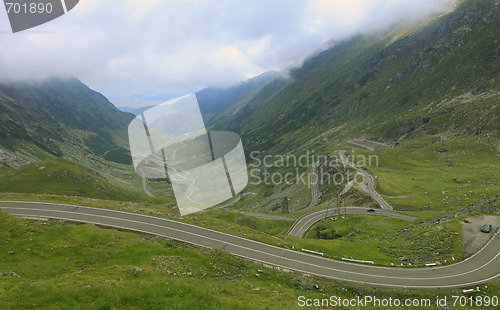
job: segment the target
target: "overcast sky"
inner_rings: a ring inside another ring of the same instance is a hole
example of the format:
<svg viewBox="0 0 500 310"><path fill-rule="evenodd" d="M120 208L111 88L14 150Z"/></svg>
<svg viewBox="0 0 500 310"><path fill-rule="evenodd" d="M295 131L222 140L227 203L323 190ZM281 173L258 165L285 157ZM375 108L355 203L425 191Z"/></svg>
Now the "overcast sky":
<svg viewBox="0 0 500 310"><path fill-rule="evenodd" d="M390 25L404 21L412 22L451 9L458 0L248 0L244 1L224 0L81 0L77 7L59 19L24 32L12 34L5 10L0 9L0 79L22 79L55 76L75 76L93 88L102 92L117 104L123 103L135 95L180 96L200 89L205 86L227 86L269 70L279 70L297 63L329 41L345 39L355 34L386 29Z"/></svg>

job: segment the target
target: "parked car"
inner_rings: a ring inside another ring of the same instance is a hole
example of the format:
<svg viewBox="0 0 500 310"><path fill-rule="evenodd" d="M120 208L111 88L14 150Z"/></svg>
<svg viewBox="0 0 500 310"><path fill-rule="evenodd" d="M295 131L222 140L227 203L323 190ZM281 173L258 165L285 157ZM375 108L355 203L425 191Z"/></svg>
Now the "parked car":
<svg viewBox="0 0 500 310"><path fill-rule="evenodd" d="M488 233L490 233L492 229L492 225L488 224L484 224L481 228L481 232Z"/></svg>

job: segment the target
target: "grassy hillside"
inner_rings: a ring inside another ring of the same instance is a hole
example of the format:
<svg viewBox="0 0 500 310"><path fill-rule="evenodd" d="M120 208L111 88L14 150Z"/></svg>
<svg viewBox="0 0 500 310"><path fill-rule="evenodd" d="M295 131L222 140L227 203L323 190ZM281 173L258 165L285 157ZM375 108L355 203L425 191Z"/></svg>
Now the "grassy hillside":
<svg viewBox="0 0 500 310"><path fill-rule="evenodd" d="M24 166L16 170L6 166L0 167L0 176L4 181L0 183L0 192L43 194L50 194L72 196L80 196L92 198L127 201L155 201L155 199L149 197L143 192L138 192L118 187L112 184L96 172L80 165L67 159L55 157ZM161 198L165 201L172 202L169 199Z"/></svg>
<svg viewBox="0 0 500 310"><path fill-rule="evenodd" d="M400 146L395 148L380 148L373 153L379 156L379 167L369 167L370 173L377 176L378 189L397 210L414 211L420 210L453 211L460 209L471 203L491 196L500 193L500 169L499 162L500 140L493 137L472 137L452 139L451 140L428 136L417 139L408 140Z"/></svg>
<svg viewBox="0 0 500 310"><path fill-rule="evenodd" d="M131 162L129 154L127 150L128 144L126 129L134 115L121 112L112 105L103 95L92 90L75 78L63 79L54 79L35 82L20 82L4 83L0 85L0 148L10 151L24 150L40 158L51 156L61 156L66 155L64 146L78 147L82 151L104 157L109 161L126 164Z"/></svg>
<svg viewBox="0 0 500 310"><path fill-rule="evenodd" d="M196 95L204 121L207 123L213 118L219 115L223 111L233 106L245 103L258 92L268 83L277 77L278 73L274 71L270 71L228 88L221 88L209 87L197 92Z"/></svg>
<svg viewBox="0 0 500 310"><path fill-rule="evenodd" d="M444 134L450 137L500 135L500 85L498 79L500 71L500 48L498 42L500 34L500 4L493 0L481 1L469 0L461 3L457 9L436 19L422 27L400 29L386 35L358 36L341 43L307 60L302 67L292 70L290 80L270 84L245 105L228 118L218 120L213 127L233 130L242 133L248 150L260 150L289 151L301 147L310 140L322 134L331 141L341 141L346 138L360 136L392 141L424 135Z"/></svg>
<svg viewBox="0 0 500 310"><path fill-rule="evenodd" d="M56 221L45 222L17 219L0 212L0 236L2 243L0 254L0 294L2 301L2 309L40 308L45 309L77 308L82 309L293 309L299 309L298 300L300 295L312 299L333 297L350 298L369 295L381 298L427 298L431 296L461 295L461 291L395 291L365 288L347 284L333 284L271 269L248 262L221 251L196 248L183 243L135 233L97 227L89 224L66 224ZM500 284L496 283L482 288L482 293L493 297L500 289ZM369 306L357 309L377 309Z"/></svg>
<svg viewBox="0 0 500 310"><path fill-rule="evenodd" d="M259 151L261 159L268 154L275 155L335 154L340 150L353 148L347 141L355 138L386 142L393 147L378 148L374 152L356 151L356 155L378 155L379 165L367 168L376 178L376 188L395 209L407 212L424 212L429 217L445 212L453 212L470 204L492 196L500 191L500 168L497 163L500 155L500 83L498 79L500 71L500 3L496 1L461 0L456 9L423 24L399 28L387 34L359 35L340 43L306 60L303 66L290 70L290 79L275 79L245 104L228 109L213 121L213 128L241 132L247 156L253 151ZM308 201L301 201L297 193L304 197L303 189L281 184L249 185L246 191L258 193L256 197L235 204L233 208L248 208L261 211L280 210L274 200L293 197L293 202L305 206ZM328 185L320 187L319 206L333 205L344 186ZM350 203L367 206L371 199L354 187ZM276 172L284 174L296 167L259 167L271 173ZM310 167L299 167L299 173L310 171Z"/></svg>
<svg viewBox="0 0 500 310"><path fill-rule="evenodd" d="M324 250L326 257L339 259L344 255L373 260L379 265L387 266L400 262L399 257L404 256L414 265L461 258L463 254L461 227L464 217L479 214L498 214L500 131L500 48L500 4L496 1L466 0L454 11L437 18L424 26L401 29L384 35L356 36L307 60L303 66L290 71L291 79L275 78L251 87L233 88L226 92L209 88L200 94L200 102L214 129L232 130L242 134L247 155L255 149L264 155L276 153L302 155L308 150L316 150L316 154L333 154L348 147L346 141L355 137L388 142L393 146L352 153L378 156L378 165L366 168L376 178L376 188L395 209L419 216L416 222L358 216L322 223L310 232L310 238L283 236L293 221L262 219L221 210L205 210L179 220L279 246ZM195 248L182 243L92 225L66 224L56 221L40 222L15 219L0 212L0 255L0 308L80 308L259 309L287 309L296 306L298 296L305 295L309 298L350 297L361 295L400 297L426 297L448 294L452 292L409 292L362 288L346 284L329 284L258 266L220 251ZM153 199L125 184L143 185L130 165L125 128L131 116L117 111L101 96L77 81L52 80L38 85L27 83L0 86L0 147L14 152L21 148L39 158L52 157L15 170L5 165L0 166L0 196L5 199L51 200L178 218L177 212L165 207L176 205L171 192L161 198ZM245 191L257 193L235 204L233 208L297 217L304 213L292 213L310 202L310 189L297 183L290 185L250 184ZM319 204L310 211L332 206L345 184L320 187ZM367 194L354 187L348 194L349 203L368 206L373 204ZM481 295L499 295L500 283L481 287ZM295 167L269 167L269 172L295 172ZM290 214L280 207L286 197ZM138 274L129 273L131 267L142 268ZM309 166L300 168L299 173L311 171ZM73 158L77 163L54 155Z"/></svg>

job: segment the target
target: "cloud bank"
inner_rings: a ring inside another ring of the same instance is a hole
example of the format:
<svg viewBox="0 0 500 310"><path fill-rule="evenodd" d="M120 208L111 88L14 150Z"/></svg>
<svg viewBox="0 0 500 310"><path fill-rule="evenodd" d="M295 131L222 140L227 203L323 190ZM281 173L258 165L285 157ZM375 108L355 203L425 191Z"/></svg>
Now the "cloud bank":
<svg viewBox="0 0 500 310"><path fill-rule="evenodd" d="M278 70L298 62L328 41L345 39L355 34L386 29L390 25L404 21L414 21L450 10L456 4L456 0L277 0L270 1L256 0L239 1L229 0L216 1L200 0L172 1L149 0L81 0L78 6L63 17L28 31L15 34L10 33L6 12L0 8L0 79L29 79L53 76L75 76L118 101L129 96L140 94L165 94L182 95L199 89L205 86L227 86L268 70Z"/></svg>

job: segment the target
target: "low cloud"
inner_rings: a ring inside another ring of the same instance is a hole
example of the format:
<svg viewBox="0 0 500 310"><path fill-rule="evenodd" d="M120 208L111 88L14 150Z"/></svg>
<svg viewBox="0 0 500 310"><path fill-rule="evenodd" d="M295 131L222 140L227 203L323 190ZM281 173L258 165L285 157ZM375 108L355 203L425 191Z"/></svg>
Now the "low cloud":
<svg viewBox="0 0 500 310"><path fill-rule="evenodd" d="M9 33L10 28L5 11L0 10L0 78L5 79L29 79L53 76L75 76L118 101L130 95L139 93L174 94L182 95L206 86L227 86L268 70L278 70L298 62L328 41L345 39L354 34L385 29L393 24L404 21L414 21L449 10L456 4L456 0L341 0L207 1L198 0L178 1L137 0L84 0L73 10L59 19L30 30L16 34Z"/></svg>

